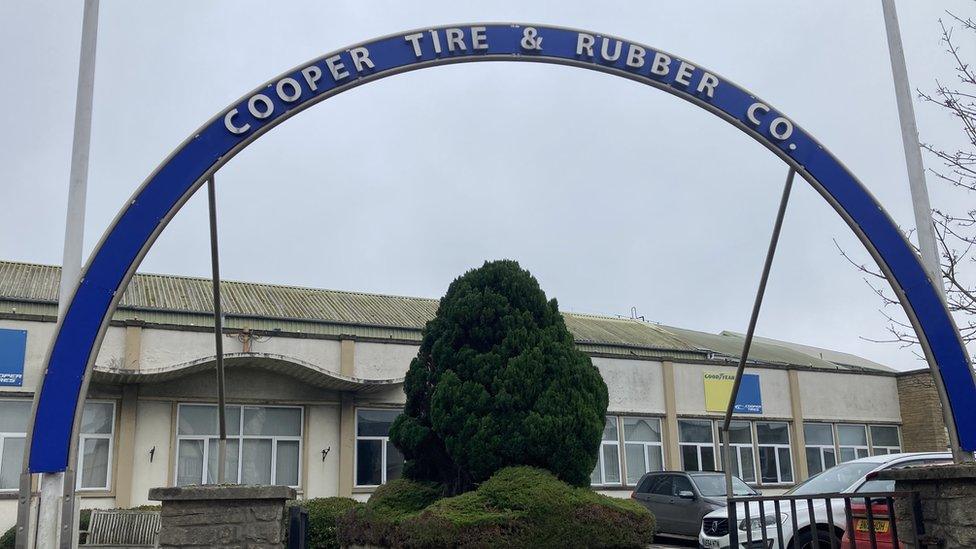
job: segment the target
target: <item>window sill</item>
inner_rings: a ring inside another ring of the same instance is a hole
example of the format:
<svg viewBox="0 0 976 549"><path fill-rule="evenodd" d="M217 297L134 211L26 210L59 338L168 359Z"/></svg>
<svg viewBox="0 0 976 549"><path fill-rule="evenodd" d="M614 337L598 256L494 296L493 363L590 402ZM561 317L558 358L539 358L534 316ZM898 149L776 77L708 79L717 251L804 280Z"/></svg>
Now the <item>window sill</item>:
<svg viewBox="0 0 976 549"><path fill-rule="evenodd" d="M19 494L18 490L4 490L0 492L0 500L18 499Z"/></svg>

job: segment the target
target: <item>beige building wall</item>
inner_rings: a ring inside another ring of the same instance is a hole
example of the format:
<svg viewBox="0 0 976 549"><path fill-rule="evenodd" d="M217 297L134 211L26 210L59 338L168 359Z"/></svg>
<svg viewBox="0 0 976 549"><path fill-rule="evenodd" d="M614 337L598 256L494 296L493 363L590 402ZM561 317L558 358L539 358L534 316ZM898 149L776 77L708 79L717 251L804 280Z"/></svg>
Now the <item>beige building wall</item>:
<svg viewBox="0 0 976 549"><path fill-rule="evenodd" d="M600 372L608 388L609 396L608 412L623 415L629 413L663 415L665 411L662 367L660 362L644 360L635 360L594 357L593 362Z"/></svg>
<svg viewBox="0 0 976 549"><path fill-rule="evenodd" d="M355 345L355 350L353 364L353 376L365 379L391 379L404 377L412 360L418 353L419 345L392 344L357 341Z"/></svg>
<svg viewBox="0 0 976 549"><path fill-rule="evenodd" d="M896 377L824 372L798 371L798 380L804 417L807 421L818 420L853 422L881 421L886 422L899 422L901 418Z"/></svg>
<svg viewBox="0 0 976 549"><path fill-rule="evenodd" d="M339 448L339 405L314 405L306 407L307 421L306 420L307 433L305 437L304 487L304 497L311 498L334 496L338 494L340 453ZM323 460L322 452L325 448L329 450Z"/></svg>
<svg viewBox="0 0 976 549"><path fill-rule="evenodd" d="M172 402L140 399L137 407L130 500L131 506L135 506L158 503L147 500L149 488L168 486L170 463L170 445L172 438L172 414L173 406ZM150 451L153 447L155 450L150 458Z"/></svg>

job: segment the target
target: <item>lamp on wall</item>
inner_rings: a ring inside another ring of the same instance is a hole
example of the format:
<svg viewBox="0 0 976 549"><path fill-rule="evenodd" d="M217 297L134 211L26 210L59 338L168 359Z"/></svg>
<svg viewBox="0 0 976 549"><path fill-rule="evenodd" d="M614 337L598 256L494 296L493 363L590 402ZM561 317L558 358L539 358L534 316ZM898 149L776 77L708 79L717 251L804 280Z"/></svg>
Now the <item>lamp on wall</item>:
<svg viewBox="0 0 976 549"><path fill-rule="evenodd" d="M327 456L331 449L331 446L327 447L329 448L324 449L321 451L322 455L322 461L324 462Z"/></svg>
<svg viewBox="0 0 976 549"><path fill-rule="evenodd" d="M154 454L156 450L155 444L150 450L149 453L150 463L152 463L153 462Z"/></svg>

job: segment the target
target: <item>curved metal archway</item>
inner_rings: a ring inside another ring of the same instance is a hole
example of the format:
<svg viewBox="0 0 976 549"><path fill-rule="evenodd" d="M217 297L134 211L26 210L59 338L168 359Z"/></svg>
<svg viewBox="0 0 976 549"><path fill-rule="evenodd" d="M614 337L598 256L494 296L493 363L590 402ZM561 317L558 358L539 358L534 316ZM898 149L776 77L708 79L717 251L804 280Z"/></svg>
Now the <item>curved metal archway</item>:
<svg viewBox="0 0 976 549"><path fill-rule="evenodd" d="M327 98L367 82L406 71L455 63L481 61L523 61L562 64L604 72L662 89L715 114L750 135L799 172L843 217L882 268L915 328L934 373L942 377L951 408L950 429L965 450L976 450L976 387L969 359L953 320L909 243L870 192L830 153L803 130L755 96L718 75L665 52L614 37L565 28L519 24L476 24L424 29L384 37L325 55L298 67L254 90L206 123L167 158L126 203L90 257L49 350L46 370L32 419L29 448L29 471L37 473L64 471L75 453L73 438L92 367L109 319L138 265L162 230L188 199L219 167L263 134L295 114Z"/></svg>

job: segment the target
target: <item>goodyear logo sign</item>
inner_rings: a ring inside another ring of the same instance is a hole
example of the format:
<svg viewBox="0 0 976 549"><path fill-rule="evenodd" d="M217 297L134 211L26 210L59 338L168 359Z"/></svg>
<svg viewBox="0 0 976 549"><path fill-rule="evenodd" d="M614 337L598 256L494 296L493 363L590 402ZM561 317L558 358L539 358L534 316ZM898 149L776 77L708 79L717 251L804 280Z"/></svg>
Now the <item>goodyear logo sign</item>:
<svg viewBox="0 0 976 549"><path fill-rule="evenodd" d="M726 373L713 373L705 372L704 377L705 405L706 411L713 412L725 412L731 397L734 379L734 375ZM734 413L755 414L761 414L763 410L761 397L760 380L758 374L744 374L741 381L738 396L734 408Z"/></svg>

